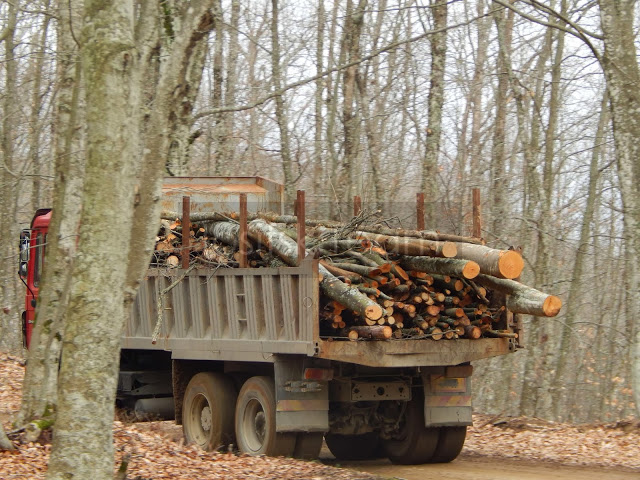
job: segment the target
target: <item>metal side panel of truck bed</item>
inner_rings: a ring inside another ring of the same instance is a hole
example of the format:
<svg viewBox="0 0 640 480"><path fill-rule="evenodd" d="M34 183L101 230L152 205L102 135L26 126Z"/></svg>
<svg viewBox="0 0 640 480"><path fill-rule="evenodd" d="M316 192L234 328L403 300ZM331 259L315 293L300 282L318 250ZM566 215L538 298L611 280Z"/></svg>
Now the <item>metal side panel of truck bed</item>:
<svg viewBox="0 0 640 480"><path fill-rule="evenodd" d="M195 268L172 287L183 271L178 269L151 268L141 286L125 328L122 346L127 349L168 350L175 359L271 362L275 354L297 354L376 367L404 367L453 365L508 353L515 348L511 340L502 338L462 339L433 341L429 339L402 339L353 341L321 338L319 332L319 278L317 260L306 259L300 267L268 268ZM160 327L156 343L152 343L152 337L159 321Z"/></svg>

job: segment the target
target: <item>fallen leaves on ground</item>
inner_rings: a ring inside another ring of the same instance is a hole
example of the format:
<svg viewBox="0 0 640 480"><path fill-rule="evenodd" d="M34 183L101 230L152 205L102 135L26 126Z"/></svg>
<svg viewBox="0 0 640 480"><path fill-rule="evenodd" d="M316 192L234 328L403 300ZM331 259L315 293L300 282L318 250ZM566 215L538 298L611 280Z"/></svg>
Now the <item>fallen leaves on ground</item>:
<svg viewBox="0 0 640 480"><path fill-rule="evenodd" d="M535 419L520 418L501 420L485 415L474 415L474 427L469 429L463 453L473 455L503 457L533 461L555 462L570 465L614 467L622 467L640 471L640 427L638 422L626 421L610 424L571 425Z"/></svg>
<svg viewBox="0 0 640 480"><path fill-rule="evenodd" d="M288 459L205 452L192 445L184 445L180 427L171 422L134 423L114 421L114 431L117 465L126 454L131 455L128 478L144 480L241 479L285 479L336 480L377 479L374 475L328 466L318 462L310 462ZM474 415L474 426L469 428L463 455L514 459L537 462L555 462L565 464L610 467L640 471L640 426L638 422L625 421L607 425L568 425L533 419L501 419L484 415ZM47 461L51 447L47 442L18 445L18 452L0 452L0 478L8 480L35 480L44 479ZM10 421L19 407L24 369L21 359L0 354L0 418L7 431L11 429Z"/></svg>

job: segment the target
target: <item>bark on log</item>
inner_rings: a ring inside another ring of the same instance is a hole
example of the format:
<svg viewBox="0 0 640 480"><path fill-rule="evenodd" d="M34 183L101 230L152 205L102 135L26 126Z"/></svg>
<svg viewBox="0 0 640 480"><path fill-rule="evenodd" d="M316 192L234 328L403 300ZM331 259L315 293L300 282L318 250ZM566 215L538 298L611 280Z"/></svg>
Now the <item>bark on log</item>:
<svg viewBox="0 0 640 480"><path fill-rule="evenodd" d="M438 257L451 258L456 256L457 250L456 244L452 242L441 242L416 238L412 238L377 234L364 231L358 231L352 234L358 238L362 238L379 243L385 250L396 253L406 255L425 255Z"/></svg>
<svg viewBox="0 0 640 480"><path fill-rule="evenodd" d="M480 271L480 267L476 262L469 260L446 258L435 258L427 256L402 256L399 263L406 269L441 275L452 275L472 279L476 277Z"/></svg>
<svg viewBox="0 0 640 480"><path fill-rule="evenodd" d="M403 229L396 229L380 226L360 226L358 230L385 235L407 237L443 242L462 242L474 244L483 244L482 240L477 238L461 236L430 231L413 230Z"/></svg>
<svg viewBox="0 0 640 480"><path fill-rule="evenodd" d="M363 266L363 265L347 263L334 263L333 265L338 268L345 270L351 271L363 276L373 277L377 277L383 273L379 268L375 267Z"/></svg>
<svg viewBox="0 0 640 480"><path fill-rule="evenodd" d="M239 245L239 232L240 228L239 224L225 221L211 223L206 225L205 229L208 236L215 238L221 242L236 247Z"/></svg>
<svg viewBox="0 0 640 480"><path fill-rule="evenodd" d="M511 279L519 277L524 267L524 262L520 253L513 250L499 250L480 245L457 243L457 253L454 258L472 260L479 264L481 273L499 278L507 279Z"/></svg>
<svg viewBox="0 0 640 480"><path fill-rule="evenodd" d="M337 277L342 277L348 280L349 282L358 284L363 282L364 280L362 276L354 272L341 269L330 263L320 259L320 264L326 268L330 272Z"/></svg>
<svg viewBox="0 0 640 480"><path fill-rule="evenodd" d="M349 332L356 332L359 338L367 338L372 339L385 340L391 338L392 334L392 328L387 325L376 325L374 326L355 326L349 328Z"/></svg>
<svg viewBox="0 0 640 480"><path fill-rule="evenodd" d="M486 287L508 294L506 301L506 308L514 313L519 313L537 316L553 317L557 315L562 306L561 298L547 294L533 288L512 280L500 279L482 274L475 278L475 282Z"/></svg>
<svg viewBox="0 0 640 480"><path fill-rule="evenodd" d="M351 310L371 320L376 320L382 317L383 311L381 306L377 303L358 291L357 288L352 288L341 281L320 264L319 272L322 277L320 285L324 293L330 298L344 305ZM248 224L248 233L251 239L262 244L274 252L287 263L293 266L297 265L297 243L262 219L255 219Z"/></svg>

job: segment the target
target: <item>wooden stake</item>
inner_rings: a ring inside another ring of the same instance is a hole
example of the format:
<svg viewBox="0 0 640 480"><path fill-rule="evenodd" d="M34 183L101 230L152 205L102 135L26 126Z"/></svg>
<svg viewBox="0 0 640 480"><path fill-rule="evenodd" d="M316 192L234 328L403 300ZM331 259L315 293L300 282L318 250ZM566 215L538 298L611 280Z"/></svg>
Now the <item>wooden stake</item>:
<svg viewBox="0 0 640 480"><path fill-rule="evenodd" d="M182 261L182 268L186 270L189 268L190 258L189 252L190 236L190 196L183 196L183 204L182 227L182 251L181 255Z"/></svg>
<svg viewBox="0 0 640 480"><path fill-rule="evenodd" d="M360 214L362 210L361 197L359 196L354 196L354 204L353 202L354 208L354 216L356 216Z"/></svg>
<svg viewBox="0 0 640 480"><path fill-rule="evenodd" d="M472 215L473 219L472 230L472 236L477 238L481 238L482 236L481 232L482 228L481 221L481 207L480 188L472 188Z"/></svg>
<svg viewBox="0 0 640 480"><path fill-rule="evenodd" d="M240 219L239 242L239 268L248 268L247 249L248 242L247 237L247 195L243 193L244 194L240 194Z"/></svg>
<svg viewBox="0 0 640 480"><path fill-rule="evenodd" d="M298 190L297 193L296 205L297 227L297 252L298 264L300 266L306 254L305 238L306 234L305 225L305 192L302 190Z"/></svg>
<svg viewBox="0 0 640 480"><path fill-rule="evenodd" d="M421 231L425 229L424 216L425 216L424 211L424 193L420 192L416 194L416 207L417 231Z"/></svg>

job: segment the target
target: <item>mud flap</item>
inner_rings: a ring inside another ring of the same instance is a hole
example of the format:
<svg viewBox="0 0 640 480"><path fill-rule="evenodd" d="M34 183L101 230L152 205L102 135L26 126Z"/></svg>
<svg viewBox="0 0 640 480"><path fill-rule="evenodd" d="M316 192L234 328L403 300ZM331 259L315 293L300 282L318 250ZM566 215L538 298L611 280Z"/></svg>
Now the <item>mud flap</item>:
<svg viewBox="0 0 640 480"><path fill-rule="evenodd" d="M423 381L425 401L424 408L425 426L430 427L455 426L467 426L472 425L471 384L471 377L450 377L443 374L423 373Z"/></svg>
<svg viewBox="0 0 640 480"><path fill-rule="evenodd" d="M326 380L305 380L304 376L305 368L315 366L310 359L303 358L296 356L290 356L278 355L274 364L275 370L276 404L276 432L292 431L297 432L325 432L329 430L328 412L329 408L328 383Z"/></svg>

